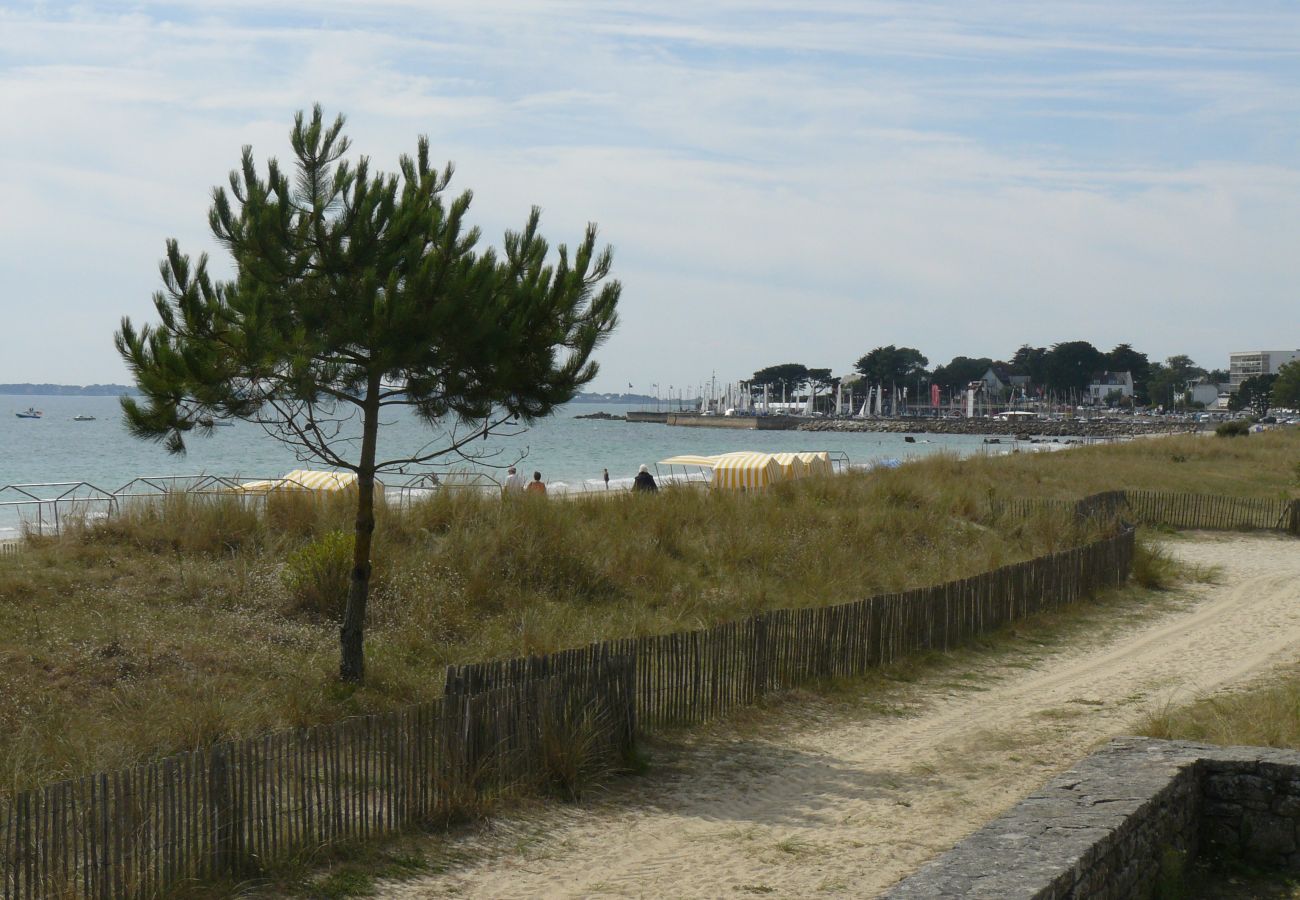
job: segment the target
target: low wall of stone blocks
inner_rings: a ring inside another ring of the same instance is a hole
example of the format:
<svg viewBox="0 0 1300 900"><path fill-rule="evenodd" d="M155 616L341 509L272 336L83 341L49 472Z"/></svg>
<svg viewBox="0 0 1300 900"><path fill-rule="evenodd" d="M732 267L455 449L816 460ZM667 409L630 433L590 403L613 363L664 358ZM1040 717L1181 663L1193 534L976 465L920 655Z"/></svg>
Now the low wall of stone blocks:
<svg viewBox="0 0 1300 900"><path fill-rule="evenodd" d="M916 900L922 898L997 898L1001 900L1061 900L1149 898L1163 879L1177 878L1177 870L1198 855L1228 855L1264 867L1300 870L1300 753L1262 748L1225 747L1128 737L1118 738L887 892L887 900Z"/></svg>

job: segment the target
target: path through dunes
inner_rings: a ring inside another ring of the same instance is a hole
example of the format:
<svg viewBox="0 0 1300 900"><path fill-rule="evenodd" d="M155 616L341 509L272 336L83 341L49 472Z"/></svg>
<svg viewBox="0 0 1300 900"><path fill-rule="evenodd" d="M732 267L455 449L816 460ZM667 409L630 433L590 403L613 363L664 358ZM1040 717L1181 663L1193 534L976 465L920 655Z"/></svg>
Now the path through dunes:
<svg viewBox="0 0 1300 900"><path fill-rule="evenodd" d="M1111 736L1127 732L1145 711L1244 681L1278 664L1300 660L1300 543L1283 537L1201 535L1167 545L1180 560L1222 567L1220 584L1189 587L1166 611L1087 642L1023 654L993 654L959 669L947 667L881 695L863 694L855 704L811 696L759 716L760 726L728 725L707 732L674 760L671 770L616 782L610 795L582 806L541 805L530 812L504 817L454 848L466 862L436 876L381 886L380 895L388 898L681 897L875 895L999 813Z"/></svg>

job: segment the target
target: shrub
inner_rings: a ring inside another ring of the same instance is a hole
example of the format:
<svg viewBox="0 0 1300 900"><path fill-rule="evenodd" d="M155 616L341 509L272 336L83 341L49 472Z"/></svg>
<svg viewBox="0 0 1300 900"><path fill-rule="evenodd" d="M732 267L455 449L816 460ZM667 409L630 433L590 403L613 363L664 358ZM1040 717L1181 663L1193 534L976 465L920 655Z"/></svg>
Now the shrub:
<svg viewBox="0 0 1300 900"><path fill-rule="evenodd" d="M1244 420L1236 420L1222 423L1216 427L1215 432L1218 437L1226 437L1247 436L1250 432L1250 426L1248 422Z"/></svg>
<svg viewBox="0 0 1300 900"><path fill-rule="evenodd" d="M1131 576L1134 581L1142 587L1157 590L1162 590L1171 587L1178 577L1178 564L1167 550L1144 540L1139 540L1135 547Z"/></svg>
<svg viewBox="0 0 1300 900"><path fill-rule="evenodd" d="M293 601L292 608L296 611L331 621L341 622L345 608L353 558L353 534L334 529L289 554L281 578Z"/></svg>

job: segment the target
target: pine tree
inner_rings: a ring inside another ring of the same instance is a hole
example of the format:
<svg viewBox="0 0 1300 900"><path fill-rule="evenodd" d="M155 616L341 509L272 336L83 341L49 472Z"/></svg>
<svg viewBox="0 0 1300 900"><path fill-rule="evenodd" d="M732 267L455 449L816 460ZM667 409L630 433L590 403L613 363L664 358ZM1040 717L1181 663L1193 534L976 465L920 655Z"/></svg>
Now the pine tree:
<svg viewBox="0 0 1300 900"><path fill-rule="evenodd" d="M453 167L431 168L427 138L419 138L416 157L401 156L398 174L371 173L367 157L350 164L343 116L326 126L318 105L309 119L298 113L290 136L296 163L292 181L273 158L261 179L248 146L227 190L216 188L209 218L212 233L234 259L235 279L219 282L208 275L206 255L193 264L170 239L161 268L164 289L153 296L160 323L137 328L125 317L114 341L133 374L144 401L122 398L126 423L135 436L164 442L171 452L184 453L186 435L210 431L212 418L252 419L307 459L356 473L358 486L352 571L341 637L340 677L351 682L364 679L363 641L370 576L376 476L472 454L468 444L546 415L596 376L591 354L615 327L620 284L609 278L611 250L597 250L594 224L572 254L562 245L551 264L535 207L521 232L506 232L503 253L477 249L479 230L464 225L471 192L444 200ZM381 416L407 407L442 437L392 456L377 455ZM353 420L360 423L359 443L344 427Z"/></svg>

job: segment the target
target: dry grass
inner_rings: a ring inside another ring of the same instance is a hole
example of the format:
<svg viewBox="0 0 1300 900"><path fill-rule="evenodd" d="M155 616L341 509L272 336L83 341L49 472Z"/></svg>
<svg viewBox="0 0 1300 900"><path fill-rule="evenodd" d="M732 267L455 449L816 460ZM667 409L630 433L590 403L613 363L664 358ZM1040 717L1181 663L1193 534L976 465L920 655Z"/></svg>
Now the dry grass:
<svg viewBox="0 0 1300 900"><path fill-rule="evenodd" d="M569 502L508 502L450 493L402 514L383 511L378 529L365 687L352 689L336 682L337 629L323 618L301 613L282 576L286 558L317 536L351 525L348 502L277 498L262 515L228 501L173 500L135 509L112 522L38 542L19 556L0 558L0 793L272 728L320 722L410 703L439 694L446 664L574 646L609 637L688 629L737 618L757 610L831 603L961 577L1073 544L1081 538L1067 517L1045 513L1029 521L991 519L990 496L1076 496L1092 489L1120 486L1183 489L1182 472L1201 472L1210 490L1268 495L1290 490L1300 439L1265 435L1232 442L1188 438L997 460L936 458L895 470L787 485L764 496L706 495L691 491ZM1168 463L1170 453L1189 455L1186 470Z"/></svg>
<svg viewBox="0 0 1300 900"><path fill-rule="evenodd" d="M1264 746L1287 749L1300 749L1300 666L1293 666L1263 684L1250 689L1203 698L1186 706L1163 709L1147 717L1140 726L1139 733L1156 738L1195 741L1228 746Z"/></svg>
<svg viewBox="0 0 1300 900"><path fill-rule="evenodd" d="M1232 440L1203 434L1141 439L1121 444L1080 447L1065 453L1015 455L970 460L966 467L970 475L990 488L1015 495L1069 498L1111 489L1138 489L1213 494L1238 497L1293 498L1300 496L1300 429L1277 429Z"/></svg>

